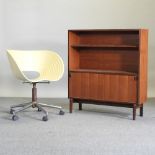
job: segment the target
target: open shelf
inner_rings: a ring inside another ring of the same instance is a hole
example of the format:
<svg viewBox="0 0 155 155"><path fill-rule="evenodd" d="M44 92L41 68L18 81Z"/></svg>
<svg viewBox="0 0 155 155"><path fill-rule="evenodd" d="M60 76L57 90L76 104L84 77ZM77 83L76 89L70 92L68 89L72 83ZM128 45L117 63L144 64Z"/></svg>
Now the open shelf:
<svg viewBox="0 0 155 155"><path fill-rule="evenodd" d="M70 46L73 48L121 48L125 49L123 48L132 49L138 49L138 46L134 45L109 45L111 44L107 45L108 44L103 45L99 45L95 44L97 45L87 44L74 44Z"/></svg>
<svg viewBox="0 0 155 155"><path fill-rule="evenodd" d="M128 75L137 76L137 73L124 71L114 70L105 70L91 69L73 69L69 71L71 72L75 72L79 73L77 72L84 73L93 73L108 74L113 74L124 75Z"/></svg>

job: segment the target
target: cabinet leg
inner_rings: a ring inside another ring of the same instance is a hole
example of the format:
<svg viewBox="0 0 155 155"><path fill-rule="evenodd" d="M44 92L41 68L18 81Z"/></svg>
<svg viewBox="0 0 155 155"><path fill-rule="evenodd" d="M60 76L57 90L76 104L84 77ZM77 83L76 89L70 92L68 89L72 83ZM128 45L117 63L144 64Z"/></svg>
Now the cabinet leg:
<svg viewBox="0 0 155 155"><path fill-rule="evenodd" d="M74 99L70 98L70 103L69 112L72 113L73 105L73 100Z"/></svg>
<svg viewBox="0 0 155 155"><path fill-rule="evenodd" d="M79 102L79 110L82 110L82 104L83 103Z"/></svg>
<svg viewBox="0 0 155 155"><path fill-rule="evenodd" d="M143 114L143 105L141 105L140 108L140 115L142 118Z"/></svg>
<svg viewBox="0 0 155 155"><path fill-rule="evenodd" d="M137 119L136 118L136 105L134 103L133 108L133 120Z"/></svg>

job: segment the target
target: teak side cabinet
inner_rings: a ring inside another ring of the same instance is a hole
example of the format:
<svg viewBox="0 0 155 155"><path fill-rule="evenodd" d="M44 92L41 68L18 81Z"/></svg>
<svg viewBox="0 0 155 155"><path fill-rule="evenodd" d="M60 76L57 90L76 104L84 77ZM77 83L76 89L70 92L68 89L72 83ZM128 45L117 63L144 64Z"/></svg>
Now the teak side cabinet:
<svg viewBox="0 0 155 155"><path fill-rule="evenodd" d="M140 107L140 116L143 116L143 105L146 101L147 97L147 76L148 42L148 29L108 29L104 30L98 29L100 30L68 30L68 56L69 54L68 63L68 91L70 102L70 113L72 113L73 105L74 101L75 102L79 103L79 110L82 110L82 104L85 103L104 105L119 106L128 107L133 109L133 121L136 117L136 109Z"/></svg>

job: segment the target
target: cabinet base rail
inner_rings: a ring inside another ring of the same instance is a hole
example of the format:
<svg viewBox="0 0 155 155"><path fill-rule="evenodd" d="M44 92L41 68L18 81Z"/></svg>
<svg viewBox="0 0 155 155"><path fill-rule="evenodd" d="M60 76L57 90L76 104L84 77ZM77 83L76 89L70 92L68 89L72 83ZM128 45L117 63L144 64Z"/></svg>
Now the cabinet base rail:
<svg viewBox="0 0 155 155"><path fill-rule="evenodd" d="M121 107L132 108L133 112L133 120L136 120L136 109L139 108L140 108L140 115L142 118L143 114L143 102L142 104L132 103L124 103L112 102L100 101L90 100L82 99L70 98L70 102L69 111L71 114L73 110L73 103L79 103L79 110L82 110L82 104L88 104L103 105L112 106Z"/></svg>

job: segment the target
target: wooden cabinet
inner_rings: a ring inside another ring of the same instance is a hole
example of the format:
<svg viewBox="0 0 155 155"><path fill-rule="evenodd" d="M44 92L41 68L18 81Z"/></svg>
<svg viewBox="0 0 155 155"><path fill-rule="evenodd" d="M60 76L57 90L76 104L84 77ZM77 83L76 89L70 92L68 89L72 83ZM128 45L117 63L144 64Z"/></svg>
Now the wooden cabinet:
<svg viewBox="0 0 155 155"><path fill-rule="evenodd" d="M140 115L143 116L143 104L147 98L147 57L148 31L144 29L140 29L128 30L124 29L122 30L68 30L68 51L69 55L68 64L68 82L69 88L70 108L70 112L72 112L73 104L75 102L79 103L79 109L83 110L82 109L82 104L85 103L101 104L108 105L121 106L133 108L133 120L136 116L136 108L140 108Z"/></svg>

